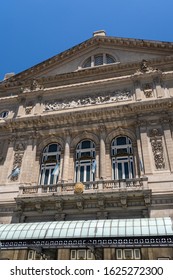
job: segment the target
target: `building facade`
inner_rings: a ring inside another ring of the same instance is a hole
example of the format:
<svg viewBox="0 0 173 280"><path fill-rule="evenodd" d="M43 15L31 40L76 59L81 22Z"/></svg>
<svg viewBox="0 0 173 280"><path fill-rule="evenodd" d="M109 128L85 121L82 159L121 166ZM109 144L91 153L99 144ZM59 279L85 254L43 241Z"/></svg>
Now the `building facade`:
<svg viewBox="0 0 173 280"><path fill-rule="evenodd" d="M42 258L55 259L144 259L173 258L173 230L172 226L173 208L173 43L121 38L107 36L103 30L94 33L92 38L16 75L8 75L0 84L0 237L1 244L0 259L38 259ZM25 246L20 243L29 240L21 232L27 224L33 240L39 244L33 243ZM55 232L46 237L41 235L40 228L44 225L47 229L52 226ZM14 235L9 234L14 226ZM85 239L91 242L81 243ZM86 228L85 235L81 228ZM19 236L14 236L17 229ZM45 237L50 243L45 244ZM74 230L70 236L70 229ZM90 232L92 227L95 233ZM95 231L99 228L101 233ZM62 239L60 244L58 236ZM57 233L61 228L61 234ZM2 235L6 229L6 235Z"/></svg>

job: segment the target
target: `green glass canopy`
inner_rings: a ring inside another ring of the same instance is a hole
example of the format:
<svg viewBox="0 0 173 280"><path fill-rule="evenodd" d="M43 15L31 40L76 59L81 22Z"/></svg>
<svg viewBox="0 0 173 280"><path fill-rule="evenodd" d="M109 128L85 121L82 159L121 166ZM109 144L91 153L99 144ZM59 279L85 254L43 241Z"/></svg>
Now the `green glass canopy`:
<svg viewBox="0 0 173 280"><path fill-rule="evenodd" d="M119 219L99 220L65 221L42 222L32 223L8 224L0 224L0 241L27 240L59 239L78 238L101 238L124 237L131 237L168 236L173 236L173 223L170 217L164 218L153 218L131 219Z"/></svg>

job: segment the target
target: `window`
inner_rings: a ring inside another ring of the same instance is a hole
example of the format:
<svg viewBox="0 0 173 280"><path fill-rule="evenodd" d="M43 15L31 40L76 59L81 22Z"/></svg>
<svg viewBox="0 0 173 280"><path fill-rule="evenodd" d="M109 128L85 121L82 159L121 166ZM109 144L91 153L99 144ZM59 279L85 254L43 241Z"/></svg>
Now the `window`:
<svg viewBox="0 0 173 280"><path fill-rule="evenodd" d="M73 260L93 260L94 258L94 256L90 249L80 249L78 250L71 250L71 255L70 259Z"/></svg>
<svg viewBox="0 0 173 280"><path fill-rule="evenodd" d="M7 118L7 117L9 113L8 111L4 111L0 113L0 118Z"/></svg>
<svg viewBox="0 0 173 280"><path fill-rule="evenodd" d="M121 137L114 138L111 145L112 166L112 172L113 176L112 176L114 180L123 179L130 179L134 177L134 161L133 156L132 143L130 139L126 136L119 136Z"/></svg>
<svg viewBox="0 0 173 280"><path fill-rule="evenodd" d="M81 182L94 181L95 179L95 145L93 141L89 140L85 140L83 141L82 141L78 144L76 149L76 153L75 180L77 182Z"/></svg>
<svg viewBox="0 0 173 280"><path fill-rule="evenodd" d="M38 253L34 250L29 250L28 253L27 259L30 260L40 260L45 259L43 260L47 259L45 255L41 253Z"/></svg>
<svg viewBox="0 0 173 280"><path fill-rule="evenodd" d="M83 64L82 68L85 68L97 66L108 64L115 63L116 61L111 55L107 54L98 54L93 56L92 56L86 59L84 63Z"/></svg>
<svg viewBox="0 0 173 280"><path fill-rule="evenodd" d="M41 165L40 181L40 185L52 185L57 183L59 174L61 151L61 147L59 144L53 143L45 147L42 154Z"/></svg>
<svg viewBox="0 0 173 280"><path fill-rule="evenodd" d="M135 259L135 260L139 259L137 260L141 259L140 249L117 249L116 252L116 258L117 260L121 260L123 259L125 260L130 259Z"/></svg>

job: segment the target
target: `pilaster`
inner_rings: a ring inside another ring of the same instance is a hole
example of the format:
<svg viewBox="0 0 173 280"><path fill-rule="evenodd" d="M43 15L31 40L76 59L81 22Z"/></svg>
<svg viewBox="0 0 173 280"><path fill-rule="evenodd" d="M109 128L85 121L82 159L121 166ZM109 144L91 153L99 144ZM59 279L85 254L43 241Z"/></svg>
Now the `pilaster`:
<svg viewBox="0 0 173 280"><path fill-rule="evenodd" d="M64 152L63 168L62 171L62 181L64 182L68 182L69 167L70 151L70 139L71 139L70 135L66 135L65 143Z"/></svg>

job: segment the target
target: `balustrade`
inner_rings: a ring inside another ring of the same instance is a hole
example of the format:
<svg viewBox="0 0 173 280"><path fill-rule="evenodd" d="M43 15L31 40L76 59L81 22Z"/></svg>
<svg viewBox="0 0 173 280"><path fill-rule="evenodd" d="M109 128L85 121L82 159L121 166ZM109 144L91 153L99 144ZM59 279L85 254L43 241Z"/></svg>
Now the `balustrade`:
<svg viewBox="0 0 173 280"><path fill-rule="evenodd" d="M138 190L147 189L148 187L147 180L148 182L147 176L142 178L125 179L121 180L103 180L91 182L87 182L81 183L85 186L84 187L83 193L91 192L95 192L100 191L104 192L111 191ZM53 185L31 186L21 186L19 189L19 196L24 195L34 195L54 193L61 194L74 194L75 184L77 183L58 183L60 184Z"/></svg>

